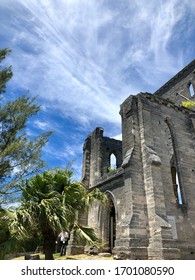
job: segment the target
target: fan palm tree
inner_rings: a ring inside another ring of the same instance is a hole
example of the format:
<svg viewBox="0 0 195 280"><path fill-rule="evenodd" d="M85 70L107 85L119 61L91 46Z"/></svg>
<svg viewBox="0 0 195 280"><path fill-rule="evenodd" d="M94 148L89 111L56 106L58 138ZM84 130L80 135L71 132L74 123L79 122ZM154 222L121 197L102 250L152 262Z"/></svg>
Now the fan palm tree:
<svg viewBox="0 0 195 280"><path fill-rule="evenodd" d="M13 219L13 213L2 208L0 208L0 258L1 260L5 258L6 254L8 254L11 252L13 252L19 248L19 244L13 234L13 236L12 236L9 229L9 220Z"/></svg>
<svg viewBox="0 0 195 280"><path fill-rule="evenodd" d="M94 190L90 193L88 193L85 187L80 183L71 181L72 171L66 168L67 169L54 169L26 180L21 186L22 194L21 206L15 211L15 217L12 221L11 225L12 231L16 228L18 236L25 238L31 236L34 230L39 231L43 240L43 246L46 260L50 260L53 259L53 251L57 232L58 232L64 229L69 231L73 228L81 238L85 238L88 242L92 242L97 239L92 229L86 227L82 227L77 224L77 214L85 211L94 200L106 202L106 196L97 190Z"/></svg>
<svg viewBox="0 0 195 280"><path fill-rule="evenodd" d="M32 249L32 247L34 248L40 244L40 240L41 240L39 232L35 231L35 229L30 231L34 232L33 233L30 238L26 239L24 239L18 238L18 229L15 227L9 225L15 220L16 216L16 211L0 208L0 260L4 259L7 257L11 254L16 253L21 250L24 250L28 248Z"/></svg>

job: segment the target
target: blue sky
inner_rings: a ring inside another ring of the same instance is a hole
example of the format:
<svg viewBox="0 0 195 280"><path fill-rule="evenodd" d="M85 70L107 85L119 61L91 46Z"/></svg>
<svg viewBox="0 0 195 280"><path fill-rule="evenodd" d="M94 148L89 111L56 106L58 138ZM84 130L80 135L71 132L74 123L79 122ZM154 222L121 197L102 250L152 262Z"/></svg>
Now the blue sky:
<svg viewBox="0 0 195 280"><path fill-rule="evenodd" d="M41 104L42 110L37 116L30 120L27 130L30 137L49 130L54 130L55 132L43 150L43 158L48 162L48 168L66 166L68 162L73 161L73 166L76 171L76 178L81 179L82 149L84 140L90 132L98 126L103 127L105 136L121 138L121 121L119 113L120 105L130 94L136 94L140 92L154 92L180 70L195 58L195 2L190 0L120 0L38 0L0 0L0 48L10 48L13 52L6 60L6 65L12 65L14 76L8 85L6 99L13 99L28 90L31 96L38 96L37 102Z"/></svg>

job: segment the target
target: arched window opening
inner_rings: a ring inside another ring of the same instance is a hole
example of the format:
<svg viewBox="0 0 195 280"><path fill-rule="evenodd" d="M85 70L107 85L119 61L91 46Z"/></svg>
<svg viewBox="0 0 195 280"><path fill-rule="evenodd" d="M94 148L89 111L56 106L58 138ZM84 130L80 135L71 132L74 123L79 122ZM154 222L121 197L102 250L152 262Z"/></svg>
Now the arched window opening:
<svg viewBox="0 0 195 280"><path fill-rule="evenodd" d="M175 167L173 166L172 165L171 170L172 179L174 194L175 194L176 202L180 204L181 206L183 203L182 196L181 192L180 185L178 177L178 174Z"/></svg>
<svg viewBox="0 0 195 280"><path fill-rule="evenodd" d="M110 170L112 170L112 171L116 169L117 167L116 160L116 156L112 153L110 156Z"/></svg>
<svg viewBox="0 0 195 280"><path fill-rule="evenodd" d="M178 173L176 171L176 183L177 191L178 203L181 205L183 205L183 201L181 191L180 185L178 177Z"/></svg>
<svg viewBox="0 0 195 280"><path fill-rule="evenodd" d="M173 124L169 118L168 117L165 121L168 127L167 135L168 149L170 157L170 164L172 180L173 188L176 200L178 204L182 206L186 206L187 205L186 201L184 188L183 185L181 169L180 162L180 157L178 152L178 148L177 140Z"/></svg>
<svg viewBox="0 0 195 280"><path fill-rule="evenodd" d="M193 87L192 83L190 83L189 86L189 92L191 97L195 96L194 88Z"/></svg>

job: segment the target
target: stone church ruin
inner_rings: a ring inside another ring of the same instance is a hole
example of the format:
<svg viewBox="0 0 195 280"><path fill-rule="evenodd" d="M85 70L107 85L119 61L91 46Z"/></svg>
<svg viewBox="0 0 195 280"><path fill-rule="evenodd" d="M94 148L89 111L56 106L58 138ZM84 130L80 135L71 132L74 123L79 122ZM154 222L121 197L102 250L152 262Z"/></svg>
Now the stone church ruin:
<svg viewBox="0 0 195 280"><path fill-rule="evenodd" d="M195 87L195 59L153 94L147 93L141 93L129 96L120 106L120 113L122 121L122 142L105 136L102 128L98 127L86 138L83 149L83 164L82 181L88 189L97 188L106 193L110 202L110 208L97 204L89 210L85 223L97 229L101 238L111 252L115 254L123 254L132 259L195 259L195 111L181 106L185 98L195 101L194 91ZM111 155L116 161L116 169L110 171L111 161Z"/></svg>

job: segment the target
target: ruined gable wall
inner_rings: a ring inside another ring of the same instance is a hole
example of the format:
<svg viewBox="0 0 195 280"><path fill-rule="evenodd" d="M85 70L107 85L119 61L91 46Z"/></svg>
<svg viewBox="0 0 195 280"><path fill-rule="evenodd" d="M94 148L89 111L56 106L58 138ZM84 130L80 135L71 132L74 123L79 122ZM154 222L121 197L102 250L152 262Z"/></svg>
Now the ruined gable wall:
<svg viewBox="0 0 195 280"><path fill-rule="evenodd" d="M103 128L97 127L87 138L84 145L83 150L83 161L82 178L82 182L87 186L91 188L103 176L108 174L110 165L110 158L111 154L114 154L116 158L116 162L117 168L121 166L122 162L122 141L107 137L103 136Z"/></svg>
<svg viewBox="0 0 195 280"><path fill-rule="evenodd" d="M153 95L144 93L128 97L121 106L120 111L122 122L122 143L110 138L103 136L103 129L97 127L89 136L84 149L85 158L84 162L85 166L83 176L89 187L97 187L111 196L115 205L116 217L116 232L115 251L127 251L132 258L167 259L188 258L194 259L195 251L195 184L195 115L193 111L181 107L181 103L184 99L177 95L178 92L191 99L189 91L189 82L194 85L194 69L195 61L193 61ZM101 211L101 207L97 205L88 213L88 224L100 229L101 236L108 239L108 212ZM178 176L182 189L183 203L179 206L173 185L173 175L171 171L171 164L177 167ZM110 153L118 154L118 166L122 165L112 174L107 173Z"/></svg>
<svg viewBox="0 0 195 280"><path fill-rule="evenodd" d="M102 142L102 155L103 153L102 162L102 175L104 175L108 174L109 170L109 169L111 166L111 157L112 153L115 157L116 159L116 168L118 168L121 166L122 162L122 141L107 137L103 137Z"/></svg>
<svg viewBox="0 0 195 280"><path fill-rule="evenodd" d="M167 103L162 100L150 95L146 96L146 98L141 95L139 96L144 116L144 123L148 130L144 135L147 145L155 151L160 160L159 168L158 172L153 170L153 181L156 180L155 213L162 217L164 214L165 220L173 219L175 224L174 232L172 237L177 245L181 250L181 254L186 248L191 246L191 252L194 252L195 248L194 240L195 240L195 188L195 174L194 170L195 164L195 148L193 136L193 130L194 130L191 119L192 115L190 111L181 109L180 107L174 106L170 103ZM184 196L184 205L179 205L174 195L172 179L170 169L170 148L167 146L170 145L170 139L167 138L167 126L166 122L167 118L171 122L174 130L175 139L173 139L178 159L178 170L180 177L180 182L183 188ZM170 245L165 234L163 243L165 247Z"/></svg>
<svg viewBox="0 0 195 280"><path fill-rule="evenodd" d="M185 99L179 95L178 94L178 93L192 100L195 100L195 96L191 96L190 92L189 87L192 84L195 93L195 60L194 60L189 64L172 78L159 89L154 93L154 95L165 98L173 102L174 102L174 104L179 106Z"/></svg>

